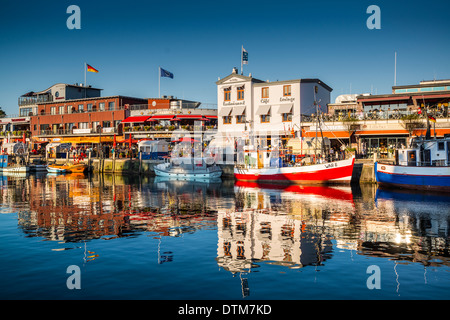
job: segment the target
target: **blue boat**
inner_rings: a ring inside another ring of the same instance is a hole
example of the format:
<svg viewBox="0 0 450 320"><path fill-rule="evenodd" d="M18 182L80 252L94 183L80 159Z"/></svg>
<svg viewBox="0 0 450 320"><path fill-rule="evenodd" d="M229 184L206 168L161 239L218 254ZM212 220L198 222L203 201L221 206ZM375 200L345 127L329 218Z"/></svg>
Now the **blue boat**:
<svg viewBox="0 0 450 320"><path fill-rule="evenodd" d="M434 190L450 192L450 137L446 137L442 139L433 139L420 137L413 139L410 147L396 150L396 157L395 164L376 162L374 170L377 183L381 186L414 189Z"/></svg>

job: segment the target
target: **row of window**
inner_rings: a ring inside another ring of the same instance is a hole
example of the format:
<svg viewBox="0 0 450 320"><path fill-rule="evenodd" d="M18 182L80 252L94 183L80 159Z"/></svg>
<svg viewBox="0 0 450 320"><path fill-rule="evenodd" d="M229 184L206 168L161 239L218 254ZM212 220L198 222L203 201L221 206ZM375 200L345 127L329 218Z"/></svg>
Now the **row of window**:
<svg viewBox="0 0 450 320"><path fill-rule="evenodd" d="M87 111L88 112L97 111L97 108L91 103L87 104L86 105L86 110L85 109L85 105L83 104L79 104L77 108L71 105L67 106L68 107L63 106L59 106L59 107L54 106L50 108L50 114L54 115L59 114L70 114L76 112L82 112ZM98 104L98 111L103 111L114 110L115 108L115 102L108 102L108 104L107 109L105 102L101 102L99 103Z"/></svg>
<svg viewBox="0 0 450 320"><path fill-rule="evenodd" d="M65 123L64 125L60 124L41 124L39 127L41 131L52 130L54 131L63 128L66 130L79 129L90 129L88 128L97 129L101 124L101 127L106 128L113 127L113 126L117 128L118 126L121 122L121 120L117 120L113 121L92 121L92 123L87 122L71 123ZM38 125L34 124L34 130L36 130Z"/></svg>
<svg viewBox="0 0 450 320"><path fill-rule="evenodd" d="M231 87L229 87L224 89L224 101L231 101ZM244 100L244 87L243 86L237 88L237 100ZM291 85L284 85L283 88L283 96L291 96ZM269 87L265 87L261 88L261 97L264 98L269 98Z"/></svg>
<svg viewBox="0 0 450 320"><path fill-rule="evenodd" d="M292 120L292 113L283 113L281 114L282 122L291 122ZM260 115L260 123L269 123L271 118L271 114L270 113L268 114ZM244 115L240 115L236 116L236 123L238 124L242 123L241 124L246 122L246 116ZM231 124L232 122L232 116L224 116L223 119L223 124Z"/></svg>

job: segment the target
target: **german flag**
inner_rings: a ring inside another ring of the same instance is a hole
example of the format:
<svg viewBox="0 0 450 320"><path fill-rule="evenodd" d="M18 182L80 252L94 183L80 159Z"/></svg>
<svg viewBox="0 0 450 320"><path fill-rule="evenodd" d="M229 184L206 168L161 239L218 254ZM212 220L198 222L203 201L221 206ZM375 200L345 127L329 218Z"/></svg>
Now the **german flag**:
<svg viewBox="0 0 450 320"><path fill-rule="evenodd" d="M435 123L436 121L435 117L431 116L433 115L428 115L428 117L430 121Z"/></svg>
<svg viewBox="0 0 450 320"><path fill-rule="evenodd" d="M87 71L90 72L98 73L99 71L88 64L87 65Z"/></svg>

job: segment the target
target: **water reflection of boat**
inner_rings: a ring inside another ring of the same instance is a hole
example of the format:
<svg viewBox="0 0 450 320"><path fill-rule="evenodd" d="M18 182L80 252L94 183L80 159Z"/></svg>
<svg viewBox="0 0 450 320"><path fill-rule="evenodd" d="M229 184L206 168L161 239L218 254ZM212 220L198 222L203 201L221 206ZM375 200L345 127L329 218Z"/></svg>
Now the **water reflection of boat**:
<svg viewBox="0 0 450 320"><path fill-rule="evenodd" d="M180 194L186 192L194 192L199 190L203 190L206 194L206 191L218 190L222 184L222 180L219 178L211 179L197 179L193 180L175 179L171 177L155 177L154 183L158 189L166 189L175 191Z"/></svg>
<svg viewBox="0 0 450 320"><path fill-rule="evenodd" d="M15 171L3 171L2 174L3 176L10 177L20 177L25 178L29 176L29 172Z"/></svg>
<svg viewBox="0 0 450 320"><path fill-rule="evenodd" d="M299 195L310 195L314 196L325 197L331 200L341 200L351 202L353 202L353 196L352 191L350 187L342 187L320 186L292 185L272 184L266 183L262 183L239 181L235 181L235 190L244 189L258 189L269 192L269 191L276 192L285 192L292 195L298 194Z"/></svg>
<svg viewBox="0 0 450 320"><path fill-rule="evenodd" d="M73 164L52 164L47 166L47 168L48 172L57 173L66 173L64 172L73 173L83 173L87 171L88 170L88 166L87 164L79 163L75 163Z"/></svg>
<svg viewBox="0 0 450 320"><path fill-rule="evenodd" d="M439 215L450 217L450 213L449 209L450 205L450 198L447 193L433 193L410 190L403 190L377 189L375 200L378 206L389 203L394 210L398 213L416 214Z"/></svg>
<svg viewBox="0 0 450 320"><path fill-rule="evenodd" d="M252 208L255 209L267 209L285 212L296 215L302 215L315 210L319 212L325 210L334 216L343 214L345 211L345 215L353 214L355 210L352 191L351 187L311 186L300 185L284 186L277 184L263 184L239 181L235 181L236 207L237 210Z"/></svg>

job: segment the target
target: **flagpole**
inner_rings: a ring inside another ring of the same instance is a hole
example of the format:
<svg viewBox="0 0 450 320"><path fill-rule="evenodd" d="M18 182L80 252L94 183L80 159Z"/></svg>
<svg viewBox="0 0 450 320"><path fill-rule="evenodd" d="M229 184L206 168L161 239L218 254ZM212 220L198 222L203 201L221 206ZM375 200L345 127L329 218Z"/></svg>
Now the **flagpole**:
<svg viewBox="0 0 450 320"><path fill-rule="evenodd" d="M243 75L243 46L242 44L241 51L241 75Z"/></svg>
<svg viewBox="0 0 450 320"><path fill-rule="evenodd" d="M161 67L159 67L158 72L158 79L159 87L158 85L159 89L159 93L158 91L159 95L158 93L159 98L161 97L160 92L160 86L161 72Z"/></svg>
<svg viewBox="0 0 450 320"><path fill-rule="evenodd" d="M394 71L394 86L396 86L397 78L397 52L395 52L395 56Z"/></svg>
<svg viewBox="0 0 450 320"><path fill-rule="evenodd" d="M87 68L87 64L85 61L84 66L84 78L85 94L85 99L87 94L86 92L87 88L86 90L87 85L86 83L87 79L86 81L87 78L86 76L87 70L86 72Z"/></svg>

